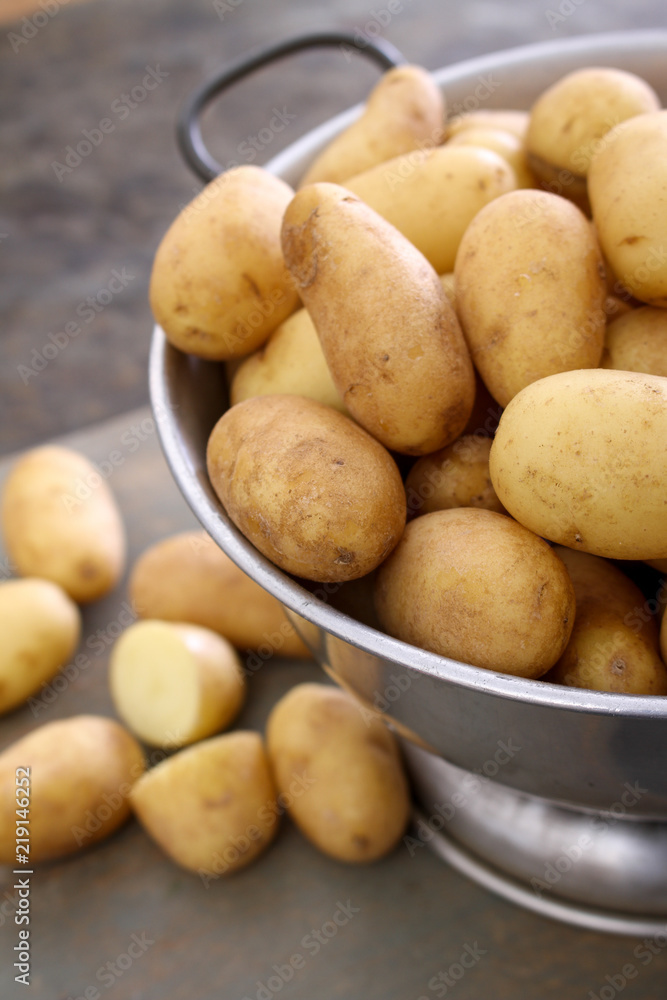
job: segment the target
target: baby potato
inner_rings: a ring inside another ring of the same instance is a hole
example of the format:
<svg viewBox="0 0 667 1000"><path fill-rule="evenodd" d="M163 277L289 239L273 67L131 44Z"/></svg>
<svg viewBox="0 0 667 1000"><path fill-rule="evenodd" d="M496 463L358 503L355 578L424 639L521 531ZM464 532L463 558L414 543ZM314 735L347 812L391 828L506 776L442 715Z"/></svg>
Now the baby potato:
<svg viewBox="0 0 667 1000"><path fill-rule="evenodd" d="M604 350L601 366L605 368L648 373L652 375L667 377L667 310L646 306L628 312L620 316L607 325Z"/></svg>
<svg viewBox="0 0 667 1000"><path fill-rule="evenodd" d="M667 694L667 670L658 653L658 632L654 619L640 615L645 603L643 593L615 566L598 557L558 546L554 550L563 561L574 586L576 601L576 618L569 642L562 656L545 680L574 687L630 694Z"/></svg>
<svg viewBox="0 0 667 1000"><path fill-rule="evenodd" d="M249 354L263 344L271 333L296 307L298 298L284 266L279 238L282 215L294 192L286 183L259 167L244 165L227 171L206 186L176 218L161 241L154 259L149 295L154 317L171 343L182 351L212 360L226 360Z"/></svg>
<svg viewBox="0 0 667 1000"><path fill-rule="evenodd" d="M332 140L311 165L302 179L301 186L321 181L344 183L347 179L384 161L424 145L435 146L441 143L444 137L445 106L441 92L429 72L418 66L404 65L387 71L372 91L360 118Z"/></svg>
<svg viewBox="0 0 667 1000"><path fill-rule="evenodd" d="M78 644L81 628L81 616L78 608L61 588L50 581L34 578L0 582L0 633L2 640L0 647L0 713L8 712L23 702L44 684L51 680L72 655Z"/></svg>
<svg viewBox="0 0 667 1000"><path fill-rule="evenodd" d="M665 250L666 228L664 212L657 207L664 205L667 198L667 111L658 111L648 114L643 114L621 124L608 133L599 152L595 155L588 174L588 187L594 219L602 248L621 286L642 302L655 306L667 307L667 254Z"/></svg>
<svg viewBox="0 0 667 1000"><path fill-rule="evenodd" d="M140 746L121 725L112 719L91 715L81 715L48 723L33 730L0 753L0 863L14 866L16 858L16 810L24 803L29 810L29 861L33 864L66 856L100 841L116 830L129 816L128 796L134 783L144 771L145 763ZM17 792L17 777L25 778Z"/></svg>
<svg viewBox="0 0 667 1000"><path fill-rule="evenodd" d="M246 685L237 654L229 642L215 632L191 624L144 620L128 627L115 644L111 655L109 678L112 697L118 714L133 733L150 745L171 748L193 743L229 727L239 712L245 699Z"/></svg>
<svg viewBox="0 0 667 1000"><path fill-rule="evenodd" d="M19 575L45 578L61 586L74 601L84 603L101 598L115 586L124 570L126 551L125 533L119 510L110 488L95 468L83 455L64 447L49 445L27 451L13 467L5 484L2 497L1 520L6 550Z"/></svg>
<svg viewBox="0 0 667 1000"><path fill-rule="evenodd" d="M129 582L129 595L139 617L194 624L219 633L239 649L257 650L269 646L276 654L293 657L309 657L310 653L288 620L280 603L239 568L205 532L189 531L166 538L145 550L134 565Z"/></svg>
<svg viewBox="0 0 667 1000"><path fill-rule="evenodd" d="M341 413L307 398L284 395L252 397L228 410L217 423L208 441L207 462L211 483L228 514L244 536L280 568L310 580L330 583L355 579L372 571L391 551L401 536L406 517L405 492L396 464L382 445Z"/></svg>
<svg viewBox="0 0 667 1000"><path fill-rule="evenodd" d="M528 166L524 142L515 134L509 131L491 127L473 127L459 131L449 139L447 143L448 148L465 145L487 149L498 154L510 165L514 173L518 188L530 188L536 186L536 180Z"/></svg>
<svg viewBox="0 0 667 1000"><path fill-rule="evenodd" d="M665 484L667 480L667 379L638 373L598 369L560 373L531 384L513 399L502 415L490 454L490 474L497 495L510 514L532 531L562 545L608 558L649 560L667 558L667 519L665 515Z"/></svg>
<svg viewBox="0 0 667 1000"><path fill-rule="evenodd" d="M548 192L521 190L500 196L482 209L468 227L459 248L455 267L457 310L474 362L492 396L504 407L524 386L557 372L598 366L602 354L605 328L604 302L606 294L603 265L598 245L587 219L571 202Z"/></svg>
<svg viewBox="0 0 667 1000"><path fill-rule="evenodd" d="M452 143L433 149L415 151L385 162L347 180L345 186L396 228L423 254L438 273L452 272L457 250L466 228L482 207L500 195L517 188L517 178L507 158L490 149L475 145L455 147Z"/></svg>
<svg viewBox="0 0 667 1000"><path fill-rule="evenodd" d="M488 510L462 508L438 511L416 518L407 525L402 541L376 574L375 601L380 622L388 634L419 647L479 667L528 678L540 678L561 657L569 639L575 616L575 593L563 563L543 540L509 517Z"/></svg>
<svg viewBox="0 0 667 1000"><path fill-rule="evenodd" d="M306 309L302 308L286 319L272 334L264 347L243 361L235 372L231 385L231 405L257 395L287 394L305 396L346 413L344 405L331 376L313 322Z"/></svg>
<svg viewBox="0 0 667 1000"><path fill-rule="evenodd" d="M343 691L326 685L309 683L295 686L274 706L267 723L267 749L279 793L293 803L287 809L298 827L317 848L340 861L354 863L376 861L393 849L404 832L410 815L410 795L396 740L379 718L368 711L362 712L354 698Z"/></svg>
<svg viewBox="0 0 667 1000"><path fill-rule="evenodd" d="M299 191L285 213L282 236L285 259L314 322L331 375L351 416L386 447L407 454L426 454L448 444L461 433L473 408L475 375L460 327L433 268L405 237L347 189L332 184L315 184Z"/></svg>
<svg viewBox="0 0 667 1000"><path fill-rule="evenodd" d="M531 109L527 140L530 165L538 176L547 181L552 178L551 168L564 169L581 178L585 178L594 155L602 145L601 139L617 124L635 116L658 110L660 106L659 98L646 82L634 74L608 67L592 67L577 70L561 78L541 95ZM567 184L563 193L568 194Z"/></svg>
<svg viewBox="0 0 667 1000"><path fill-rule="evenodd" d="M489 110L476 110L457 115L449 120L447 124L447 136L448 140L466 131L474 129L490 129L507 131L514 135L520 140L525 140L528 128L530 117L528 112L515 110L503 110L491 109Z"/></svg>
<svg viewBox="0 0 667 1000"><path fill-rule="evenodd" d="M506 513L495 493L489 474L489 456L492 442L490 438L465 434L452 444L437 452L419 459L410 471L405 483L409 512L413 515L426 514L438 510L465 507L474 507Z"/></svg>
<svg viewBox="0 0 667 1000"><path fill-rule="evenodd" d="M276 801L276 791L261 737L256 732L236 731L200 742L163 761L144 775L131 790L131 805L140 822L150 836L172 860L183 867L210 879L234 872L246 866L267 848L277 832L280 810Z"/></svg>

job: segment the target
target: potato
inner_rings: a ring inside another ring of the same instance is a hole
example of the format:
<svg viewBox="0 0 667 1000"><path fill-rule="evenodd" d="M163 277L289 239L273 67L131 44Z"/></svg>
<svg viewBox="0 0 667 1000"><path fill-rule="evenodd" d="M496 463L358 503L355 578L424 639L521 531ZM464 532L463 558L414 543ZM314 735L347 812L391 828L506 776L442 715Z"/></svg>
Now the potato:
<svg viewBox="0 0 667 1000"><path fill-rule="evenodd" d="M667 379L656 376L599 369L569 372L551 376L524 389L503 412L491 452L489 472L498 497L510 514L531 530L564 546L613 559L661 559L667 557L667 518L665 514L665 483L667 479Z"/></svg>
<svg viewBox="0 0 667 1000"><path fill-rule="evenodd" d="M593 214L602 249L621 285L636 298L650 305L667 307L667 255L665 248L667 229L664 212L656 206L664 205L667 195L667 110L638 116L618 126L605 137L604 145L593 159L588 176L588 187Z"/></svg>
<svg viewBox="0 0 667 1000"><path fill-rule="evenodd" d="M17 807L29 808L29 858L31 864L63 857L104 839L117 829L129 816L128 796L133 785L143 772L145 766L142 752L137 742L114 720L92 715L81 715L48 723L33 730L0 753L0 863L14 866L17 859ZM17 778L22 779L27 771L29 778L29 797L17 786Z"/></svg>
<svg viewBox="0 0 667 1000"><path fill-rule="evenodd" d="M276 801L276 793L266 754L259 734L247 731L238 731L206 740L177 753L150 770L134 787L131 794L132 807L143 827L169 857L178 864L209 879L230 873L246 866L266 849L277 833L280 808Z"/></svg>
<svg viewBox="0 0 667 1000"><path fill-rule="evenodd" d="M555 372L598 366L602 354L605 328L604 302L606 293L602 260L590 226L583 214L564 198L544 192L522 190L503 195L483 208L467 229L460 246L455 267L457 310L474 362L492 396L504 407L525 386Z"/></svg>
<svg viewBox="0 0 667 1000"><path fill-rule="evenodd" d="M129 729L143 741L154 746L178 747L195 742L229 727L238 714L245 699L246 685L237 654L229 642L215 632L190 624L147 620L134 623L120 637L112 650L109 676L111 692L116 710Z"/></svg>
<svg viewBox="0 0 667 1000"><path fill-rule="evenodd" d="M658 656L658 634L655 620L644 613L645 601L643 594L620 570L598 557L558 546L555 551L564 562L574 586L576 599L576 617L570 640L562 656L545 680L574 687L629 694L667 694L667 669Z"/></svg>
<svg viewBox="0 0 667 1000"><path fill-rule="evenodd" d="M648 564L657 570L662 573L667 574L667 557L666 559L652 560L647 560Z"/></svg>
<svg viewBox="0 0 667 1000"><path fill-rule="evenodd" d="M45 578L60 585L72 599L80 603L96 600L112 590L124 571L126 551L125 533L119 510L109 487L95 468L83 455L63 447L50 445L27 451L13 467L6 481L2 497L1 521L6 550L19 575Z"/></svg>
<svg viewBox="0 0 667 1000"><path fill-rule="evenodd" d="M561 78L540 96L531 110L529 127L526 139L530 164L538 176L547 181L552 178L551 168L564 169L579 178L585 178L594 154L604 144L600 141L617 124L638 115L658 110L661 104L656 94L646 82L634 74L606 67L591 67L577 70Z"/></svg>
<svg viewBox="0 0 667 1000"><path fill-rule="evenodd" d="M345 186L396 228L424 255L438 273L452 272L457 250L467 226L482 207L500 195L517 188L517 178L507 160L493 151L476 147L456 147L449 144L438 148L412 152L383 163L346 181Z"/></svg>
<svg viewBox="0 0 667 1000"><path fill-rule="evenodd" d="M487 149L498 154L512 167L516 180L516 186L520 188L530 188L536 186L536 180L528 166L524 142L515 134L511 132L491 127L478 127L465 129L460 131L449 139L447 144L448 148L463 146L471 146Z"/></svg>
<svg viewBox="0 0 667 1000"><path fill-rule="evenodd" d="M530 118L528 112L515 110L501 110L492 109L471 111L457 115L447 122L447 140L471 129L498 129L509 132L521 140L525 140Z"/></svg>
<svg viewBox="0 0 667 1000"><path fill-rule="evenodd" d="M239 569L205 532L189 531L166 538L145 550L134 565L129 582L129 595L139 617L195 624L219 633L238 648L255 650L269 648L275 653L286 656L308 657L310 653L286 618L282 607L277 600Z"/></svg>
<svg viewBox="0 0 667 1000"><path fill-rule="evenodd" d="M425 514L450 508L471 507L486 509L502 513L506 512L496 496L489 475L489 455L492 443L490 438L465 434L446 448L418 460L409 473L405 484L408 503L408 511L414 515Z"/></svg>
<svg viewBox="0 0 667 1000"><path fill-rule="evenodd" d="M315 324L332 377L350 414L386 447L408 454L424 454L445 446L463 431L474 402L474 373L459 324L434 270L404 236L345 188L317 183L299 191L285 213L282 236L285 259Z"/></svg>
<svg viewBox="0 0 667 1000"><path fill-rule="evenodd" d="M455 277L453 272L449 272L444 274L439 275L439 280L447 298L454 311L456 310L456 298Z"/></svg>
<svg viewBox="0 0 667 1000"><path fill-rule="evenodd" d="M667 310L645 306L628 312L607 325L602 363L603 368L640 372L667 377Z"/></svg>
<svg viewBox="0 0 667 1000"><path fill-rule="evenodd" d="M291 803L287 810L304 835L323 852L343 862L369 862L381 858L394 848L405 830L410 814L410 795L396 740L378 716L362 710L353 697L338 689L324 684L298 684L274 706L267 723L267 748L278 791Z"/></svg>
<svg viewBox="0 0 667 1000"><path fill-rule="evenodd" d="M36 692L45 683L49 682L74 653L80 637L81 621L79 609L59 586L48 581L34 578L0 582L0 633L2 640L0 647L0 713L10 711Z"/></svg>
<svg viewBox="0 0 667 1000"><path fill-rule="evenodd" d="M207 462L211 482L227 513L245 537L280 568L312 581L337 582L355 579L369 573L388 555L401 536L406 517L405 496L402 481L393 459L381 445L344 415L312 400L294 396L278 395L250 398L227 411L217 423L208 441Z"/></svg>
<svg viewBox="0 0 667 1000"><path fill-rule="evenodd" d="M263 347L242 362L233 378L230 397L232 405L257 395L286 394L305 396L344 412L345 408L331 376L313 323L306 309L302 308L287 319L277 328Z"/></svg>
<svg viewBox="0 0 667 1000"><path fill-rule="evenodd" d="M492 437L497 427L503 409L492 397L477 371L475 371L475 399L472 412L462 434L469 435Z"/></svg>
<svg viewBox="0 0 667 1000"><path fill-rule="evenodd" d="M442 94L428 71L416 66L404 65L386 72L370 94L361 117L335 138L313 162L302 179L301 185L324 181L342 183L350 177L388 159L417 148L438 146L443 140L445 109Z"/></svg>
<svg viewBox="0 0 667 1000"><path fill-rule="evenodd" d="M614 295L607 295L605 299L604 308L607 324L607 331L605 335L605 348L600 367L610 367L605 363L606 353L606 344L608 331L610 323L622 316L634 311L634 307L630 301L618 297Z"/></svg>
<svg viewBox="0 0 667 1000"><path fill-rule="evenodd" d="M294 192L286 183L259 167L244 165L225 172L209 184L178 216L169 228L156 252L150 283L150 303L156 320L171 343L185 352L209 359L226 360L251 353L263 344L271 333L296 307L298 298L283 264L279 238L282 215Z"/></svg>
<svg viewBox="0 0 667 1000"><path fill-rule="evenodd" d="M510 518L487 510L462 508L433 512L413 520L407 527L401 542L380 569L376 577L375 604L382 627L391 635L429 651L484 668L528 678L540 678L559 659L569 640L575 613L575 594L563 563L543 540Z"/></svg>

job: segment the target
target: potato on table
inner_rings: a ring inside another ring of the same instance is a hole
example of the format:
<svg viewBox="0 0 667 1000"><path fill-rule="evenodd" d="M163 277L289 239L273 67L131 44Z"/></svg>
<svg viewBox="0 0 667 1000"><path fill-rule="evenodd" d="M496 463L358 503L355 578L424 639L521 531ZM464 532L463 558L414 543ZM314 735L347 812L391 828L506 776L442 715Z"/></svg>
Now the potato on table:
<svg viewBox="0 0 667 1000"><path fill-rule="evenodd" d="M125 532L116 502L108 485L90 462L81 454L61 446L45 446L28 451L13 467L3 489L1 518L6 550L19 575L41 577L60 585L73 600L82 603L99 599L115 586L123 572L126 552Z"/></svg>
<svg viewBox="0 0 667 1000"><path fill-rule="evenodd" d="M81 715L49 723L35 729L0 753L0 863L14 865L16 850L16 809L24 803L29 812L30 862L36 863L66 856L104 839L125 822L130 812L128 798L131 788L144 771L145 764L140 745L121 725L112 719L91 715ZM16 790L16 768L29 769L29 793L19 799Z"/></svg>
<svg viewBox="0 0 667 1000"><path fill-rule="evenodd" d="M362 712L352 696L336 688L319 684L301 684L293 688L274 706L267 724L267 747L278 790L292 801L287 810L305 836L328 855L345 862L365 862L377 860L393 849L404 832L410 813L410 794L396 740L381 720L367 711Z"/></svg>
<svg viewBox="0 0 667 1000"><path fill-rule="evenodd" d="M273 840L279 825L280 809L276 801L276 791L261 737L255 732L238 731L206 740L179 752L148 771L132 790L131 799L133 810L148 833L175 863L209 878L227 874L244 867L261 854Z"/></svg>
<svg viewBox="0 0 667 1000"><path fill-rule="evenodd" d="M189 531L170 536L147 548L133 565L128 591L139 617L191 623L218 632L238 648L255 650L268 647L277 655L307 657L311 654L287 619L280 603L239 568L204 531Z"/></svg>
<svg viewBox="0 0 667 1000"><path fill-rule="evenodd" d="M216 632L192 624L145 620L132 624L113 646L110 662L110 687L116 709L128 728L146 743L156 746L179 747L202 739L229 727L239 712L245 699L246 685L237 654L229 642Z"/></svg>
<svg viewBox="0 0 667 1000"><path fill-rule="evenodd" d="M67 663L77 647L80 635L81 621L79 609L59 586L41 578L0 581L0 713L7 712L19 705L46 683Z"/></svg>

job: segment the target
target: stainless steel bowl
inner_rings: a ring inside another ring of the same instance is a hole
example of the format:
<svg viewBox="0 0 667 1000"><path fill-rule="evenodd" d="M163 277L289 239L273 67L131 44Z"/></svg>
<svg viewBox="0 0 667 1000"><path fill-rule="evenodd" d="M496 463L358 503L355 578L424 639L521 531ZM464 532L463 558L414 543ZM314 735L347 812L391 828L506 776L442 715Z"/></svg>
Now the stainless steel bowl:
<svg viewBox="0 0 667 1000"><path fill-rule="evenodd" d="M327 673L367 704L388 714L401 736L423 813L422 838L469 875L525 906L580 925L621 932L658 933L667 928L667 698L617 695L564 688L483 670L415 648L382 633L375 626L363 584L313 585L294 579L271 564L236 529L217 500L206 475L205 448L209 432L227 405L223 366L183 355L166 343L162 330L155 328L150 363L150 391L160 438L174 477L204 528L239 566L279 600ZM543 89L568 71L587 65L608 65L640 73L667 102L667 31L655 31L579 38L525 47L464 62L435 73L451 110L481 108L528 108ZM267 164L268 169L294 184L317 152L361 111L356 106L309 133Z"/></svg>

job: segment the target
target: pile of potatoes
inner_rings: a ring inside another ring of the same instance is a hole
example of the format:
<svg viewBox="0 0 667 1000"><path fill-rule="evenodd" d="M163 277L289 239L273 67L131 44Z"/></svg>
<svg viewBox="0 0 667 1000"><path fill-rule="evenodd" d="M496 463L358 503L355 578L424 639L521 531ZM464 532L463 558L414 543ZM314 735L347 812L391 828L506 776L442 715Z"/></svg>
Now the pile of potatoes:
<svg viewBox="0 0 667 1000"><path fill-rule="evenodd" d="M667 570L667 132L667 113L649 84L632 74L603 66L580 69L553 83L528 112L479 110L447 123L443 98L425 70L407 66L386 73L371 95L360 119L319 154L297 190L259 167L238 167L210 183L173 222L157 252L149 291L154 315L175 347L227 365L231 404L211 433L206 454L210 480L228 516L257 549L285 571L305 580L338 584L367 576L381 626L394 637L443 655L499 672L611 692L667 695L667 634L663 625L661 654L654 610L667 602L664 586L653 603L609 560L643 561Z"/></svg>
<svg viewBox="0 0 667 1000"><path fill-rule="evenodd" d="M310 656L278 602L238 569L204 532L192 531L168 537L146 549L133 566L127 589L137 619L124 630L111 650L109 688L120 721L95 715L78 715L38 726L0 753L0 864L14 864L18 850L34 864L66 856L104 840L133 815L171 859L200 875L204 883L245 866L269 847L286 811L317 847L342 862L366 862L384 856L399 841L409 819L409 791L396 741L378 715L359 706L350 695L324 684L299 684L276 704L268 721L266 743L257 731L229 731L244 704L248 687L238 650L251 650L260 665L275 655ZM73 656L82 637L78 602L100 598L117 584L125 564L125 536L120 510L108 486L87 459L70 449L50 447L32 450L14 465L2 494L2 528L11 563L19 576L0 583L0 712L6 713L40 691ZM149 759L160 762L147 770L143 744L154 749ZM87 493L79 488L81 482L92 484Z"/></svg>

